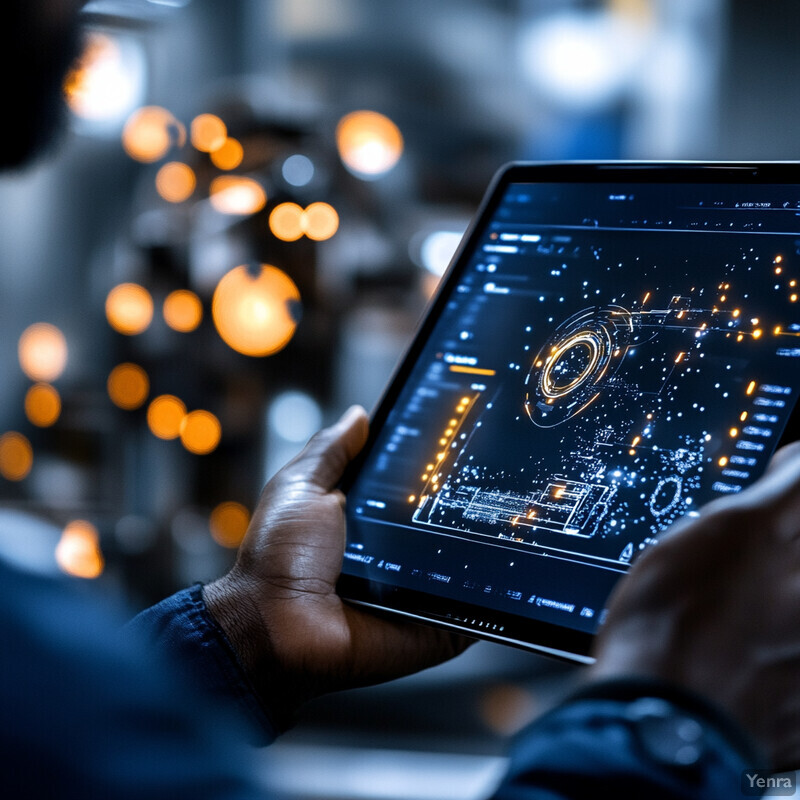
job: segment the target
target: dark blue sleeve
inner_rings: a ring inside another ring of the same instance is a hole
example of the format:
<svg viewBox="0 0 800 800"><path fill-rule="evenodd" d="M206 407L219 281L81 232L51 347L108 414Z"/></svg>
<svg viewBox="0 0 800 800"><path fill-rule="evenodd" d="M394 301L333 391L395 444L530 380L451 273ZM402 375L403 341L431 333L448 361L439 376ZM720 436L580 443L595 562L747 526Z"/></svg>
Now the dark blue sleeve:
<svg viewBox="0 0 800 800"><path fill-rule="evenodd" d="M119 800L174 800L179 797L194 800L250 800L263 797L252 760L255 751L245 745L245 735L237 717L206 705L204 698L190 687L169 659L147 652L148 645L133 628L120 639L119 630L124 621L123 608L112 609L109 600L76 581L44 578L13 569L0 561L0 793L4 797L57 797L61 799L112 798Z"/></svg>
<svg viewBox="0 0 800 800"><path fill-rule="evenodd" d="M765 765L765 759L730 720L700 697L676 687L652 681L624 680L591 685L537 721L519 737L513 750L508 772L493 800L563 800L593 797L639 797L651 800L727 800L740 794L742 771Z"/></svg>
<svg viewBox="0 0 800 800"><path fill-rule="evenodd" d="M197 584L171 596L141 613L130 622L126 629L156 645L158 652L177 664L190 676L200 691L215 702L236 709L249 726L248 739L252 744L267 745L276 738L277 731L266 710L261 705L253 688L240 664L233 648L205 606L201 585Z"/></svg>

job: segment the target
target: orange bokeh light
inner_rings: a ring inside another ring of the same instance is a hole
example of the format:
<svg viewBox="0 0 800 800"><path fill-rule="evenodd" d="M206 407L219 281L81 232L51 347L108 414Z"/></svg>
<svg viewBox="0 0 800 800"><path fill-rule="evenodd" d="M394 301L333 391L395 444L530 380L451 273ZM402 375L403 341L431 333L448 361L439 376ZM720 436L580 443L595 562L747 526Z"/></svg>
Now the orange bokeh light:
<svg viewBox="0 0 800 800"><path fill-rule="evenodd" d="M155 178L156 188L160 196L169 203L179 203L188 199L195 190L197 181L194 171L186 164L179 162L169 162L160 168Z"/></svg>
<svg viewBox="0 0 800 800"><path fill-rule="evenodd" d="M164 157L174 144L182 146L185 141L186 132L184 127L167 109L157 106L147 106L134 111L125 124L122 135L123 148L131 158L144 163L152 163Z"/></svg>
<svg viewBox="0 0 800 800"><path fill-rule="evenodd" d="M23 435L17 432L11 431L0 436L0 475L11 481L22 481L29 473L33 464L33 449L28 439Z"/></svg>
<svg viewBox="0 0 800 800"><path fill-rule="evenodd" d="M239 503L228 501L220 504L212 510L209 521L211 534L216 542L224 547L235 548L240 545L245 535L250 522L250 514L247 508Z"/></svg>
<svg viewBox="0 0 800 800"><path fill-rule="evenodd" d="M367 177L377 177L394 167L402 155L404 144L399 128L388 117L373 111L360 110L349 113L339 121L336 131L336 140L339 153L344 164L356 174Z"/></svg>
<svg viewBox="0 0 800 800"><path fill-rule="evenodd" d="M53 425L59 418L61 411L61 399L57 389L46 383L37 383L27 391L24 403L25 413L30 422L39 427L48 427Z"/></svg>
<svg viewBox="0 0 800 800"><path fill-rule="evenodd" d="M283 241L295 241L303 236L305 231L304 220L304 211L301 206L290 202L285 202L276 206L271 213L269 219L269 227L274 236Z"/></svg>
<svg viewBox="0 0 800 800"><path fill-rule="evenodd" d="M243 162L244 152L242 144L235 138L228 137L222 146L217 149L210 154L211 162L218 168L224 170L231 170L236 168Z"/></svg>
<svg viewBox="0 0 800 800"><path fill-rule="evenodd" d="M148 425L152 433L159 438L167 440L176 439L180 435L182 423L186 414L186 408L183 402L175 396L169 395L161 395L153 400L148 407L147 416Z"/></svg>
<svg viewBox="0 0 800 800"><path fill-rule="evenodd" d="M59 568L66 573L80 578L91 579L99 577L102 573L104 568L104 560L99 545L99 535L96 527L86 520L76 520L66 525L56 547L55 556Z"/></svg>
<svg viewBox="0 0 800 800"><path fill-rule="evenodd" d="M262 265L253 271L244 266L236 267L223 277L215 290L212 302L212 313L215 325L221 337L232 349L249 356L265 356L278 352L291 340L297 325L293 305L299 303L300 295L296 286L289 276L272 265Z"/></svg>
<svg viewBox="0 0 800 800"><path fill-rule="evenodd" d="M125 410L133 410L142 406L149 393L149 379L144 369L134 363L122 363L115 367L109 375L107 382L107 390L110 398L115 405Z"/></svg>
<svg viewBox="0 0 800 800"><path fill-rule="evenodd" d="M60 377L66 367L68 356L68 350L66 340L62 332L54 325L42 322L34 324L25 329L19 340L18 347L18 356L20 365L24 373L31 379L35 381L51 382Z"/></svg>
<svg viewBox="0 0 800 800"><path fill-rule="evenodd" d="M199 326L203 317L203 309L201 300L193 291L181 289L172 292L164 299L163 310L164 319L169 327L179 332L191 332Z"/></svg>
<svg viewBox="0 0 800 800"><path fill-rule="evenodd" d="M190 129L190 136L192 144L198 151L211 153L222 147L227 139L227 129L225 123L218 117L212 114L201 114L193 119Z"/></svg>
<svg viewBox="0 0 800 800"><path fill-rule="evenodd" d="M187 450L195 454L202 455L212 452L218 445L221 438L221 425L216 416L210 412L203 410L195 410L186 415L180 423L180 434L181 442Z"/></svg>
<svg viewBox="0 0 800 800"><path fill-rule="evenodd" d="M112 328L125 335L135 335L141 333L150 325L153 315L153 302L150 293L143 287L134 283L123 283L113 288L107 297L105 307L107 319Z"/></svg>
<svg viewBox="0 0 800 800"><path fill-rule="evenodd" d="M266 193L258 182L250 178L229 175L216 178L210 184L210 201L214 209L223 214L240 215L244 216L254 214L263 209L267 201Z"/></svg>
<svg viewBox="0 0 800 800"><path fill-rule="evenodd" d="M303 219L305 232L310 239L321 241L329 239L337 232L339 225L339 216L332 206L323 202L316 202L308 206L305 210Z"/></svg>

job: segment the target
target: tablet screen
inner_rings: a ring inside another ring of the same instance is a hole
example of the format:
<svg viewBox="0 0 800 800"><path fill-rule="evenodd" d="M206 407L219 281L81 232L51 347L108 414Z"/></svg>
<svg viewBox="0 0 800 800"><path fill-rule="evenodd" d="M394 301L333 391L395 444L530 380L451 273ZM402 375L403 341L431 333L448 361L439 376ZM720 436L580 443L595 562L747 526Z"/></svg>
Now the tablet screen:
<svg viewBox="0 0 800 800"><path fill-rule="evenodd" d="M433 313L390 392L378 431L348 493L348 536L343 573L454 602L476 626L475 608L496 611L480 623L502 638L507 615L592 634L601 622L609 592L638 556L681 516L694 515L709 500L738 492L762 473L785 429L800 388L800 188L783 185L594 182L511 182L489 205L448 277Z"/></svg>

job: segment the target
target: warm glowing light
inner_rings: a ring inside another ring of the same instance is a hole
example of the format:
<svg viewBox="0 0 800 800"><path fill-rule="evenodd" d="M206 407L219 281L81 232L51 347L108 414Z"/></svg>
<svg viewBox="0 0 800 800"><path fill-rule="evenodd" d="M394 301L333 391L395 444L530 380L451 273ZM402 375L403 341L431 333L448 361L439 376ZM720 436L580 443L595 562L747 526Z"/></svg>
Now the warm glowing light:
<svg viewBox="0 0 800 800"><path fill-rule="evenodd" d="M748 385L746 392L747 396L752 395L756 387L756 381L752 380Z"/></svg>
<svg viewBox="0 0 800 800"><path fill-rule="evenodd" d="M182 443L186 449L195 454L201 455L209 453L218 446L221 436L221 424L215 415L205 410L197 410L191 412L184 417L180 424L180 436Z"/></svg>
<svg viewBox="0 0 800 800"><path fill-rule="evenodd" d="M304 214L304 222L305 232L308 238L317 241L323 241L329 239L337 232L339 225L339 215L332 206L323 202L315 202L307 207Z"/></svg>
<svg viewBox="0 0 800 800"><path fill-rule="evenodd" d="M744 422L747 418L748 417L748 413L747 411L743 411L740 415L740 421Z"/></svg>
<svg viewBox="0 0 800 800"><path fill-rule="evenodd" d="M413 495L409 495L408 500L409 503L414 503L416 500L416 496L412 494Z"/></svg>
<svg viewBox="0 0 800 800"><path fill-rule="evenodd" d="M210 201L215 210L223 214L240 215L244 216L254 214L263 209L267 201L266 193L260 184L253 179L239 176L220 176L212 181L210 187Z"/></svg>
<svg viewBox="0 0 800 800"><path fill-rule="evenodd" d="M181 425L186 415L186 408L183 402L175 396L169 395L162 395L157 397L150 403L147 413L147 422L152 433L159 438L169 440L179 438L181 431Z"/></svg>
<svg viewBox="0 0 800 800"><path fill-rule="evenodd" d="M210 157L213 164L218 168L222 170L232 170L238 167L242 162L244 155L243 145L235 138L228 137L222 145L211 153Z"/></svg>
<svg viewBox="0 0 800 800"><path fill-rule="evenodd" d="M249 356L265 356L278 352L291 340L296 328L300 294L294 282L284 272L270 265L262 265L250 269L245 266L236 267L224 276L215 290L212 302L212 313L215 325L221 337L232 349Z"/></svg>
<svg viewBox="0 0 800 800"><path fill-rule="evenodd" d="M39 427L48 427L53 425L59 418L61 411L61 400L58 390L46 383L37 383L27 391L24 403L25 413L30 422Z"/></svg>
<svg viewBox="0 0 800 800"><path fill-rule="evenodd" d="M728 463L728 458L723 456L719 459L718 463L720 467L725 467Z"/></svg>
<svg viewBox="0 0 800 800"><path fill-rule="evenodd" d="M119 119L135 105L141 88L142 75L141 54L130 47L125 51L129 57L125 58L119 43L107 34L91 31L86 37L83 53L65 80L64 91L68 106L73 113L82 118L94 121L106 121ZM131 58L134 54L140 58Z"/></svg>
<svg viewBox="0 0 800 800"><path fill-rule="evenodd" d="M731 427L729 431L729 436L734 437L738 436L739 430L738 432L738 428L734 427Z"/></svg>
<svg viewBox="0 0 800 800"><path fill-rule="evenodd" d="M187 290L177 290L172 292L165 298L163 306L163 316L168 326L174 330L181 332L190 332L194 330L200 325L203 315L203 309L201 300L194 292Z"/></svg>
<svg viewBox="0 0 800 800"><path fill-rule="evenodd" d="M792 302L796 302L798 298L798 295L793 293L793 294L790 295L790 301Z"/></svg>
<svg viewBox="0 0 800 800"><path fill-rule="evenodd" d="M753 339L757 339L761 337L763 333L762 329L758 328L752 332Z"/></svg>
<svg viewBox="0 0 800 800"><path fill-rule="evenodd" d="M247 508L240 503L232 502L223 502L214 508L210 516L209 524L212 537L217 543L225 547L235 548L240 545L245 535L250 522L250 514Z"/></svg>
<svg viewBox="0 0 800 800"><path fill-rule="evenodd" d="M734 318L738 318L739 317L741 312L740 309L734 309L732 313L732 315Z"/></svg>
<svg viewBox="0 0 800 800"><path fill-rule="evenodd" d="M776 267L774 271L776 275L780 275L782 272L782 268L780 267Z"/></svg>
<svg viewBox="0 0 800 800"><path fill-rule="evenodd" d="M33 464L33 451L29 440L22 434L11 431L0 436L0 475L11 481L22 481L29 473Z"/></svg>
<svg viewBox="0 0 800 800"><path fill-rule="evenodd" d="M781 255L777 255L774 260L774 263L778 263L782 262L782 257Z"/></svg>
<svg viewBox="0 0 800 800"><path fill-rule="evenodd" d="M192 145L199 151L211 153L223 147L227 140L227 129L225 123L218 117L212 114L201 114L194 118L190 127L190 136Z"/></svg>
<svg viewBox="0 0 800 800"><path fill-rule="evenodd" d="M149 393L149 380L144 368L132 363L122 363L115 367L109 375L107 382L107 390L110 398L115 405L125 410L133 410L142 406L146 400Z"/></svg>
<svg viewBox="0 0 800 800"><path fill-rule="evenodd" d="M24 373L33 381L51 382L60 377L66 367L68 356L68 350L66 340L62 332L54 325L42 322L34 324L25 329L19 340L18 347L18 356L20 365Z"/></svg>
<svg viewBox="0 0 800 800"><path fill-rule="evenodd" d="M113 288L107 297L105 307L107 319L112 328L125 335L134 335L142 333L150 325L153 315L153 300L146 288L134 283L123 283Z"/></svg>
<svg viewBox="0 0 800 800"><path fill-rule="evenodd" d="M781 327L780 326L776 326L773 331L773 334L776 335L780 335L782 331Z"/></svg>
<svg viewBox="0 0 800 800"><path fill-rule="evenodd" d="M181 146L185 141L185 129L168 110L157 106L148 106L137 110L128 119L122 132L122 144L127 154L139 162L152 163L164 157L173 145Z"/></svg>
<svg viewBox="0 0 800 800"><path fill-rule="evenodd" d="M341 158L346 167L356 175L367 178L382 175L394 167L402 155L404 143L399 128L387 117L374 111L354 111L342 118L337 126L336 135L337 146Z"/></svg>
<svg viewBox="0 0 800 800"><path fill-rule="evenodd" d="M77 520L68 524L64 529L55 551L56 561L61 570L68 574L78 577L88 579L98 578L102 573L104 568L104 560L99 545L99 535L96 527L86 520Z"/></svg>
<svg viewBox="0 0 800 800"><path fill-rule="evenodd" d="M280 204L274 208L269 217L269 227L274 236L283 241L297 241L304 233L304 211L301 206L294 203L286 202Z"/></svg>
<svg viewBox="0 0 800 800"><path fill-rule="evenodd" d="M188 199L195 190L197 181L194 171L186 164L179 162L169 162L161 167L156 176L156 188L160 196L165 200L172 203L179 203Z"/></svg>

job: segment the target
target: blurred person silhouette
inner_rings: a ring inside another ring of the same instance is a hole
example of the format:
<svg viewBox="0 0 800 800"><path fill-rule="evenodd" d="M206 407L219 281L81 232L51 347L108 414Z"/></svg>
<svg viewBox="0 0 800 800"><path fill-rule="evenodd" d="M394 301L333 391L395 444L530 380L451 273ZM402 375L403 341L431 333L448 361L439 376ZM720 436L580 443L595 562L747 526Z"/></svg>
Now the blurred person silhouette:
<svg viewBox="0 0 800 800"><path fill-rule="evenodd" d="M263 796L250 744L267 744L289 726L300 705L323 693L390 680L451 658L465 649L470 640L429 627L379 618L342 602L334 592L344 547L343 497L336 487L346 465L364 445L368 424L364 410L356 406L322 432L265 486L233 569L217 581L178 592L123 626L124 613L73 580L44 578L0 561L0 690L2 790L3 797L118 798L254 798ZM744 770L794 768L800 763L800 445L779 450L764 478L737 496L709 503L696 519L680 521L658 546L644 554L615 592L582 688L523 732L513 747L509 769L495 795L502 800L599 796L662 798L729 798L738 794ZM6 93L0 152L5 168L22 166L53 141L62 112L61 81L80 45L77 0L8 0L0 33L2 73L17 89Z"/></svg>

